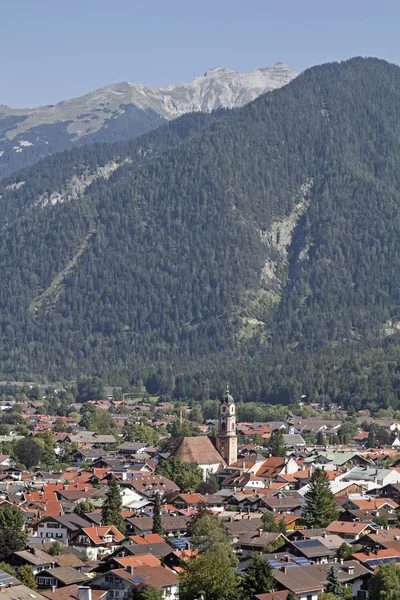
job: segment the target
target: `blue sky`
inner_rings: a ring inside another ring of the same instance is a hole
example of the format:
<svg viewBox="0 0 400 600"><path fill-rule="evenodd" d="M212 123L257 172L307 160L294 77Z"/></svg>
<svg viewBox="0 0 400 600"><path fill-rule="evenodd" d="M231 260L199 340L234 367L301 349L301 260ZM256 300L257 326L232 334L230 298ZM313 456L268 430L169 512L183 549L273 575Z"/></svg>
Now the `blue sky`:
<svg viewBox="0 0 400 600"><path fill-rule="evenodd" d="M2 0L0 4L1 37L0 42L1 103L13 106L31 106L53 103L66 98L76 96L113 82L128 80L153 86L189 81L211 67L222 66L243 71L281 61L299 71L316 64L334 60L342 60L356 55L375 56L400 64L400 0L275 0Z"/></svg>

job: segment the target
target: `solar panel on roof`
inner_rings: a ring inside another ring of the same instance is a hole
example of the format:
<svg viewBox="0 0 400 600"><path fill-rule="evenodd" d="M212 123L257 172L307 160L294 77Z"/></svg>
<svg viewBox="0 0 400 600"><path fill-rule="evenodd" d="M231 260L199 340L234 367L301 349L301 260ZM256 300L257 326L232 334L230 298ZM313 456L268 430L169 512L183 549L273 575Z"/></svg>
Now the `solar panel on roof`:
<svg viewBox="0 0 400 600"><path fill-rule="evenodd" d="M295 557L291 559L299 565L304 566L308 566L311 564L310 561L303 557Z"/></svg>
<svg viewBox="0 0 400 600"><path fill-rule="evenodd" d="M144 578L139 576L135 576L128 579L131 579L129 580L135 583L139 583L144 582Z"/></svg>
<svg viewBox="0 0 400 600"><path fill-rule="evenodd" d="M180 550L185 549L188 547L188 540L185 538L169 538L168 541L171 545Z"/></svg>
<svg viewBox="0 0 400 600"><path fill-rule="evenodd" d="M5 572L1 570L0 571L0 586L4 586L15 585L20 583L19 580Z"/></svg>
<svg viewBox="0 0 400 600"><path fill-rule="evenodd" d="M296 543L296 546L300 548L308 548L318 546L325 546L318 540L307 540L305 541L301 541Z"/></svg>

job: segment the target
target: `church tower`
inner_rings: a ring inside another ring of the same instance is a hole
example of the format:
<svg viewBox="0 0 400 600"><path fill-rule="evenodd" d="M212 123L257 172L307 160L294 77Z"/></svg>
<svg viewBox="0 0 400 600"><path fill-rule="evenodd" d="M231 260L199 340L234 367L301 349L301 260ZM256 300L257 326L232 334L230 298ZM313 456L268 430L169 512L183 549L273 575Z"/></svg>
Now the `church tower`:
<svg viewBox="0 0 400 600"><path fill-rule="evenodd" d="M216 438L216 447L218 451L227 464L230 465L237 461L237 446L236 423L236 412L234 400L227 389L221 402L219 407L218 420L218 432Z"/></svg>

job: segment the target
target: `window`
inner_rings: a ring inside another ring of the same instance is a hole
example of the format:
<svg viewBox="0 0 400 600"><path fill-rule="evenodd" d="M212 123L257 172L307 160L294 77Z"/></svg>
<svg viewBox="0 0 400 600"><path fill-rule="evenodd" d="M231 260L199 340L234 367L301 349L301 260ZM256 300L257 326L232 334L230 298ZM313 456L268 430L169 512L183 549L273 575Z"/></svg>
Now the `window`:
<svg viewBox="0 0 400 600"><path fill-rule="evenodd" d="M313 596L312 598L312 594L308 594L310 595L307 595L307 600L312 600Z"/></svg>

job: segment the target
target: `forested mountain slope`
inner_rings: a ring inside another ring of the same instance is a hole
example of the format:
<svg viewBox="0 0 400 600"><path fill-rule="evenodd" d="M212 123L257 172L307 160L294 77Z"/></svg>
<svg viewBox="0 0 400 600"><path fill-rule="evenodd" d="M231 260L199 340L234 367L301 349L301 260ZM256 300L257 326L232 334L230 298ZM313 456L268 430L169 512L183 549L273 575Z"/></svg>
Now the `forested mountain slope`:
<svg viewBox="0 0 400 600"><path fill-rule="evenodd" d="M79 372L132 374L155 364L225 364L264 352L267 361L288 352L317 352L343 344L374 344L395 329L400 313L400 195L400 68L375 59L353 59L341 64L328 64L308 70L285 87L260 98L242 109L211 117L188 116L128 145L99 145L57 155L6 180L1 191L4 217L0 238L0 333L1 339L0 372L73 376Z"/></svg>

